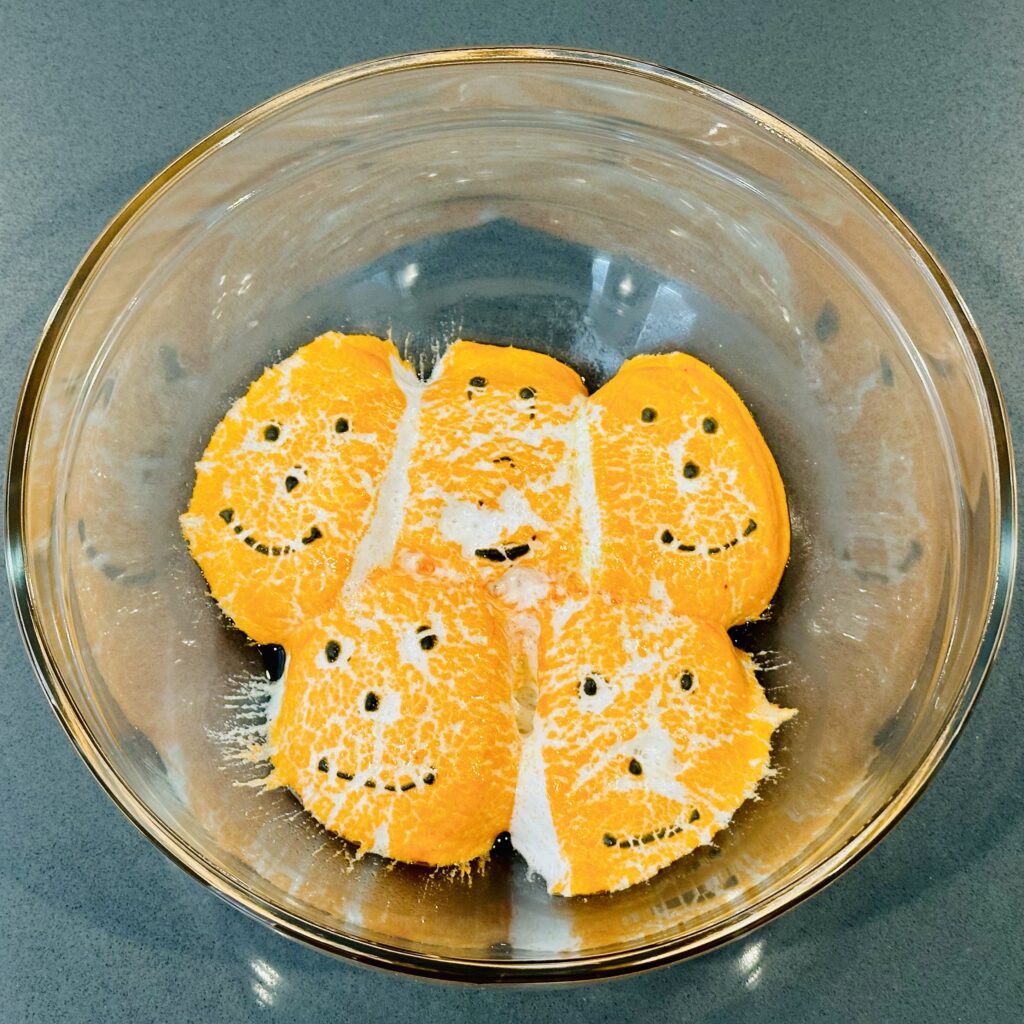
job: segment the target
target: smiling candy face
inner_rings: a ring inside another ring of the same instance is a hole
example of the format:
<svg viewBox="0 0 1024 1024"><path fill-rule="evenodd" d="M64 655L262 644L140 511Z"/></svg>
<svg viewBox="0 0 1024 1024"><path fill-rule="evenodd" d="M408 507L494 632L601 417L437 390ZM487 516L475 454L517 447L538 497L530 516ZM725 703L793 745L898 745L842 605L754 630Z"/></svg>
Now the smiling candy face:
<svg viewBox="0 0 1024 1024"><path fill-rule="evenodd" d="M458 341L446 352L440 370L424 392L418 440L409 469L409 497L400 546L423 553L439 562L468 564L487 577L499 574L514 564L540 568L547 572L571 571L578 559L579 541L572 507L575 424L573 418L586 393L580 378L568 366L533 351Z"/></svg>
<svg viewBox="0 0 1024 1024"><path fill-rule="evenodd" d="M512 831L513 842L546 879L552 892L567 895L617 890L647 878L711 838L754 791L769 765L771 732L793 713L769 704L747 659L733 648L725 630L638 604L618 604L597 594L579 604L556 608L544 623L538 661L539 700L535 730L526 740Z"/></svg>
<svg viewBox="0 0 1024 1024"><path fill-rule="evenodd" d="M390 459L397 425L407 403L391 372L399 357L391 344L375 337L325 334L264 373L218 425L197 469L196 484L189 510L182 518L183 531L218 603L237 626L258 642L280 642L329 605L346 577L354 551L373 510L378 486Z"/></svg>
<svg viewBox="0 0 1024 1024"><path fill-rule="evenodd" d="M590 400L594 482L600 506L602 558L599 584L612 593L648 599L652 581L664 585L676 611L731 625L756 617L764 610L776 589L789 554L789 524L785 494L774 460L748 411L730 386L708 366L683 353L630 359Z"/></svg>
<svg viewBox="0 0 1024 1024"><path fill-rule="evenodd" d="M374 852L401 860L431 864L462 864L486 853L499 833L509 827L520 743L512 711L513 659L500 619L474 591L393 572L374 573L355 595L347 596L308 630L291 650L282 705L271 727L270 741L276 781L293 789L307 809L328 828Z"/></svg>

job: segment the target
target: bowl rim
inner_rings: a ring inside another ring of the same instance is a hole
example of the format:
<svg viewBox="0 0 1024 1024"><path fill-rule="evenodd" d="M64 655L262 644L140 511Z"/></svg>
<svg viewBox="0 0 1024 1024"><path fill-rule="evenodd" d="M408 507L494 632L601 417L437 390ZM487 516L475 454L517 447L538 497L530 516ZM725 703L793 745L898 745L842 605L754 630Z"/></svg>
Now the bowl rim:
<svg viewBox="0 0 1024 1024"><path fill-rule="evenodd" d="M55 303L38 340L17 402L6 476L5 556L10 590L25 647L52 710L90 771L120 810L165 855L231 905L283 935L362 964L444 981L522 983L595 980L646 970L708 952L771 921L827 885L874 848L919 797L950 750L972 710L1007 627L1017 556L1017 501L1013 451L1006 409L981 333L958 290L933 253L896 209L850 165L816 140L764 108L728 90L658 64L606 52L567 48L521 46L460 48L416 52L370 60L324 74L283 91L234 118L186 150L142 187L116 214L87 251ZM873 818L837 852L743 912L687 937L679 936L570 960L547 957L522 960L453 958L371 941L322 928L278 908L208 862L143 803L106 759L88 727L37 624L33 587L25 565L23 485L39 403L51 366L82 293L108 249L157 196L188 169L253 126L295 102L326 89L367 78L429 67L528 63L595 68L640 77L722 104L793 146L837 176L872 206L919 259L921 271L935 283L967 340L983 389L992 428L998 491L993 548L997 558L987 621L959 699L919 764Z"/></svg>

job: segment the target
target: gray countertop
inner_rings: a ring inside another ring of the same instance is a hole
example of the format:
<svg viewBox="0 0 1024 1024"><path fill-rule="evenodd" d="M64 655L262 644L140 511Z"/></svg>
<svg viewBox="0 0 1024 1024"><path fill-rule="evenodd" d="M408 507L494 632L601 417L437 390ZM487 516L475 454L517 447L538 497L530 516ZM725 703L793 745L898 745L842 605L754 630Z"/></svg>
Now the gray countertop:
<svg viewBox="0 0 1024 1024"><path fill-rule="evenodd" d="M1024 437L1024 7L1018 0L859 0L671 0L634 4L596 0L526 0L520 3L396 0L375 4L185 0L0 1L0 419L10 423L23 373L46 315L86 247L125 200L180 151L227 119L288 86L341 65L397 51L469 44L552 43L611 50L661 62L726 86L778 112L848 159L902 210L948 268L980 323L1001 380L1017 438ZM547 1019L606 1021L1017 1021L1024 1011L1024 708L1021 685L1024 601L1018 603L1001 656L963 736L923 799L873 854L830 888L749 938L699 960L637 978L597 986L523 991L453 988L372 973L289 943L215 899L146 843L95 784L48 709L21 646L12 611L4 601L0 626L6 702L0 721L0 769L9 795L0 840L0 1021L405 1021Z"/></svg>

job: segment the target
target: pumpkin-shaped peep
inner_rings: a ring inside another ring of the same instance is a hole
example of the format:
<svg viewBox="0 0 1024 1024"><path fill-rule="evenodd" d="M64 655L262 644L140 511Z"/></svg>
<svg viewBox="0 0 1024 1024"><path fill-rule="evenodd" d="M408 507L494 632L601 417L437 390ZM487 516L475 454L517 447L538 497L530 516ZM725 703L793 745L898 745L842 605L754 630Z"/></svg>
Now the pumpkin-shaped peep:
<svg viewBox="0 0 1024 1024"><path fill-rule="evenodd" d="M276 781L291 788L317 820L368 851L401 860L436 865L465 863L486 853L499 833L509 829L520 745L512 708L513 661L502 621L477 592L395 571L377 571L295 641L289 653L281 708L270 727L270 746Z"/></svg>
<svg viewBox="0 0 1024 1024"><path fill-rule="evenodd" d="M308 620L328 608L346 577L357 546L374 510L378 488L389 464L398 426L407 402L395 375L412 374L403 367L392 344L375 337L325 334L265 372L233 406L217 426L196 471L196 483L187 513L182 518L183 532L217 602L238 627L258 642L280 643Z"/></svg>
<svg viewBox="0 0 1024 1024"><path fill-rule="evenodd" d="M575 570L580 544L572 500L577 417L586 392L578 375L562 363L534 351L458 341L449 348L424 391L417 444L409 467L409 493L400 545L448 565L465 565L473 574L493 579L515 563L557 573Z"/></svg>
<svg viewBox="0 0 1024 1024"><path fill-rule="evenodd" d="M758 616L767 606L778 585L789 554L789 521L784 488L773 458L750 413L730 386L706 364L684 353L635 356L589 400L594 485L600 509L600 567L596 584L612 594L647 600L653 584L665 587L676 611L730 626Z"/></svg>
<svg viewBox="0 0 1024 1024"><path fill-rule="evenodd" d="M770 704L756 679L749 658L734 648L723 628L639 603L622 604L598 593L583 601L553 607L543 620L537 670L539 694L535 727L525 742L511 841L556 894L574 895L617 890L644 880L712 838L753 793L768 769L772 732L793 713Z"/></svg>

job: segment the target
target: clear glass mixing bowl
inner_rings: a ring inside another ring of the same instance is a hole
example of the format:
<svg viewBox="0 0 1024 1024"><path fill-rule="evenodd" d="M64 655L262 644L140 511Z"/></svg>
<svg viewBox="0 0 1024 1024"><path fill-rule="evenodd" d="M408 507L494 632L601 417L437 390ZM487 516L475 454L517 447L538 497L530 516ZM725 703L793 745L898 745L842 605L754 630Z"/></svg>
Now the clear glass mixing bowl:
<svg viewBox="0 0 1024 1024"><path fill-rule="evenodd" d="M233 903L288 935L365 962L450 979L522 981L607 976L694 954L748 931L827 883L879 839L911 803L948 749L977 694L1005 624L1015 553L1014 485L1006 418L982 341L954 287L909 226L850 167L774 116L715 87L639 62L576 51L515 50L437 52L362 64L301 86L247 113L182 156L130 202L84 258L48 323L22 394L9 468L7 560L26 641L57 715L101 783L134 822L176 861ZM533 345L572 363L595 388L630 354L685 348L717 367L748 401L778 460L792 502L793 557L769 619L737 632L737 642L760 654L770 695L801 713L780 735L777 776L718 841L645 884L608 898L552 899L507 850L468 879L346 856L347 846L315 826L288 794L246 786L266 769L236 757L261 720L259 652L222 623L177 530L197 459L219 417L262 368L329 327L392 335L426 371L438 348L457 336Z"/></svg>

